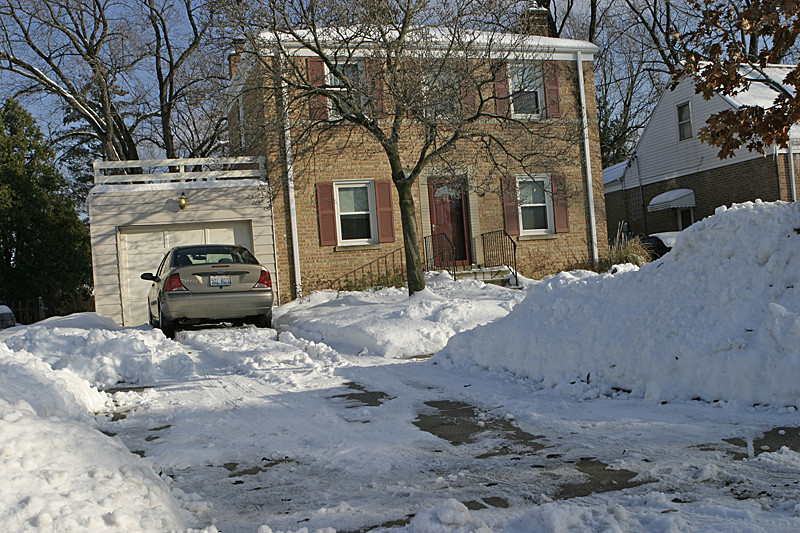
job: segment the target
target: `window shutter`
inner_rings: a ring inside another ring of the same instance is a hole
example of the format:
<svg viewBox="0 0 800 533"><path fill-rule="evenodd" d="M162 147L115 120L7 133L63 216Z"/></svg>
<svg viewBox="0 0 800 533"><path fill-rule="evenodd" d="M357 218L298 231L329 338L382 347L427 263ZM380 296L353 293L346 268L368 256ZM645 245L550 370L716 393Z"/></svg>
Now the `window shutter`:
<svg viewBox="0 0 800 533"><path fill-rule="evenodd" d="M520 233L516 179L512 176L502 177L501 186L501 190L503 209L504 223L506 232L510 235L519 235Z"/></svg>
<svg viewBox="0 0 800 533"><path fill-rule="evenodd" d="M468 77L464 77L461 84L462 102L463 115L466 119L472 116L477 112L477 89Z"/></svg>
<svg viewBox="0 0 800 533"><path fill-rule="evenodd" d="M555 229L556 233L566 233L570 232L566 182L566 176L559 174L554 174L551 178L551 183L553 191L553 206L555 222Z"/></svg>
<svg viewBox="0 0 800 533"><path fill-rule="evenodd" d="M380 58L366 58L366 72L368 88L375 114L375 118L384 118L386 115L384 107L384 92L382 70L382 62Z"/></svg>
<svg viewBox="0 0 800 533"><path fill-rule="evenodd" d="M496 111L497 116L510 117L510 102L509 83L507 73L507 66L504 61L495 63L494 84L494 92Z"/></svg>
<svg viewBox="0 0 800 533"><path fill-rule="evenodd" d="M558 63L555 61L547 61L544 65L545 94L547 115L548 118L561 118L559 93L558 72Z"/></svg>
<svg viewBox="0 0 800 533"><path fill-rule="evenodd" d="M333 246L338 244L333 184L331 183L316 183L318 215L319 237L321 246Z"/></svg>
<svg viewBox="0 0 800 533"><path fill-rule="evenodd" d="M380 243L395 242L395 235L393 221L394 210L393 210L391 189L393 185L391 181L381 181L375 183L377 211L378 239Z"/></svg>
<svg viewBox="0 0 800 533"><path fill-rule="evenodd" d="M309 84L315 87L321 87L325 85L325 67L322 58L310 57L306 59L307 73ZM311 120L324 120L328 119L327 99L324 95L312 95L309 100L309 115Z"/></svg>

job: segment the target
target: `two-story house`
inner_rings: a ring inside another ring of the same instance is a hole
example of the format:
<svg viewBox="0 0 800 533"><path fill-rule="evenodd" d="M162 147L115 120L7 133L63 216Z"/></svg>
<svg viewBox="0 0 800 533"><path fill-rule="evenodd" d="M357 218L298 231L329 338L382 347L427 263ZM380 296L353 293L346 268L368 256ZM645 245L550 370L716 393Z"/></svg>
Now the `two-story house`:
<svg viewBox="0 0 800 533"><path fill-rule="evenodd" d="M660 98L630 158L624 162L604 170L604 181L609 237L613 237L619 225L623 224L631 234L646 234L684 229L697 220L712 215L717 207L760 199L764 201L796 201L795 167L800 161L793 161L792 145L785 149L773 146L764 155L741 148L729 159L718 158L719 149L698 139L698 132L710 115L724 110L750 106L771 107L777 92L759 80L760 74L751 71L752 82L749 88L732 97L715 94L707 100L695 92L694 82L688 78L681 80L673 90L666 90ZM782 79L794 67L772 66L767 70L774 79ZM800 130L795 126L791 131L791 138L800 140Z"/></svg>
<svg viewBox="0 0 800 533"><path fill-rule="evenodd" d="M474 122L490 134L503 134L507 148L533 144L533 135L544 128L574 132L569 135L540 135L558 155L545 163L522 164L510 158L499 163L464 142L454 145L458 161L456 172L444 172L441 166L431 165L413 184L416 223L423 248L436 236L446 235L458 265L484 265L494 237L515 244L518 272L533 277L580 265L591 265L598 255L598 234L604 243L606 231L592 60L597 49L592 43L527 34L524 40L525 58L506 52L492 59L493 80L473 93L463 90L459 101L445 101L436 109L483 106L484 115ZM265 156L272 193L276 262L283 301L312 290L328 288L333 281L364 265L403 253L403 225L391 169L382 145L345 121L336 122L349 110L336 102L334 91L341 82L321 57L301 43L285 40L280 49L289 51L291 67L328 92L309 95L305 107L288 110L283 105L291 88L279 88L254 56L270 57L264 50L237 51L231 54L231 105L229 115L232 152L236 155ZM370 84L369 100L375 122L392 122L392 99L397 89L384 81ZM339 77L368 79L377 67L374 53L355 49L338 68ZM404 161L413 161L425 132L409 119L402 144ZM309 136L310 122L327 123L322 134ZM425 73L420 74L419 85L426 83Z"/></svg>

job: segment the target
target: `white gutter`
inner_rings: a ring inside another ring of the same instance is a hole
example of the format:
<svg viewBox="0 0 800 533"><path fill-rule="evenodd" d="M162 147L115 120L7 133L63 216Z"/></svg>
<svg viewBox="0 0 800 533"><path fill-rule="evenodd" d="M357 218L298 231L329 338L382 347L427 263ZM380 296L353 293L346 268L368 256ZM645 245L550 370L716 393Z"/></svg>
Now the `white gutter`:
<svg viewBox="0 0 800 533"><path fill-rule="evenodd" d="M580 100L582 125L583 129L583 141L586 173L587 193L589 208L590 237L592 250L592 258L595 265L599 263L599 256L595 212L590 152L590 144L588 120L585 93L585 85L583 71L583 66L582 53L579 49L576 54Z"/></svg>
<svg viewBox="0 0 800 533"><path fill-rule="evenodd" d="M293 158L291 134L291 129L289 119L289 115L286 103L288 96L288 91L285 83L281 80L282 108L285 149L287 180L287 187L289 199L289 205L292 253L293 259L293 266L295 274L295 284L296 298L302 297L302 282L299 251L299 243L297 227L297 213L296 209L293 164Z"/></svg>

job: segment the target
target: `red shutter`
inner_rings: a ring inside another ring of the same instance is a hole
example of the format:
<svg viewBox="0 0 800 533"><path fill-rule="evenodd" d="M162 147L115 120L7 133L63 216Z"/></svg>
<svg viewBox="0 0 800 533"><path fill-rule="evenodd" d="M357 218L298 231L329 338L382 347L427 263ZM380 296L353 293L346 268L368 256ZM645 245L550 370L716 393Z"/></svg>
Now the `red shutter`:
<svg viewBox="0 0 800 533"><path fill-rule="evenodd" d="M325 85L325 67L322 59L315 57L308 57L306 61L308 81L311 86L317 87L321 87ZM312 95L309 99L309 114L311 120L325 120L328 118L327 99L324 95Z"/></svg>
<svg viewBox="0 0 800 533"><path fill-rule="evenodd" d="M382 60L379 58L367 58L366 63L366 72L368 88L375 114L375 118L382 118L386 116L384 105L384 92L382 70Z"/></svg>
<svg viewBox="0 0 800 533"><path fill-rule="evenodd" d="M546 102L546 113L548 118L561 118L559 93L558 72L558 63L555 61L546 61L544 65L545 96Z"/></svg>
<svg viewBox="0 0 800 533"><path fill-rule="evenodd" d="M380 243L391 242L395 242L395 235L393 221L394 210L393 207L391 190L394 184L390 181L381 181L375 183L377 211L378 239Z"/></svg>
<svg viewBox="0 0 800 533"><path fill-rule="evenodd" d="M551 184L553 191L553 206L555 222L555 229L556 233L566 233L570 232L569 223L568 203L566 181L566 176L559 174L554 174L551 178Z"/></svg>
<svg viewBox="0 0 800 533"><path fill-rule="evenodd" d="M519 235L520 233L516 179L513 177L503 177L501 181L501 191L505 229L509 235Z"/></svg>
<svg viewBox="0 0 800 533"><path fill-rule="evenodd" d="M462 81L461 89L463 116L466 118L472 117L477 111L477 100L476 96L477 90L471 82L466 76Z"/></svg>
<svg viewBox="0 0 800 533"><path fill-rule="evenodd" d="M321 246L332 246L338 244L333 184L331 183L317 183L316 185L318 216L319 236Z"/></svg>
<svg viewBox="0 0 800 533"><path fill-rule="evenodd" d="M505 62L499 62L495 65L494 84L493 82L496 111L497 116L510 117L510 103L509 84L507 74L507 66Z"/></svg>

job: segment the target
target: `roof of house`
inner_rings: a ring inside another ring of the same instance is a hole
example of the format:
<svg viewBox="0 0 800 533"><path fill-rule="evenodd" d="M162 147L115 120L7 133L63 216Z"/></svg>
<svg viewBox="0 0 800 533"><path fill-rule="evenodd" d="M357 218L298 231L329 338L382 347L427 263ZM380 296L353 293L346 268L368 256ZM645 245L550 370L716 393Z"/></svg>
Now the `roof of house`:
<svg viewBox="0 0 800 533"><path fill-rule="evenodd" d="M623 175L628 164L629 160L624 161L603 169L603 181L604 185L620 179Z"/></svg>

